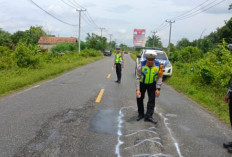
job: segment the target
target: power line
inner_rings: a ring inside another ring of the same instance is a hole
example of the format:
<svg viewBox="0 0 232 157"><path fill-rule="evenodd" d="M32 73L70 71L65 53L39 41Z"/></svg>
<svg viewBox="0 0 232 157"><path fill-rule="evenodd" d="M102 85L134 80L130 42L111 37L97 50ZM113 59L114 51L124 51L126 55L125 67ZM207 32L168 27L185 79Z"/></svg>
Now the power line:
<svg viewBox="0 0 232 157"><path fill-rule="evenodd" d="M32 5L33 4L43 11L47 14L54 18L55 19L61 22L70 26L79 26L77 25L68 23L58 18L47 11L45 10L32 0L28 0L31 1Z"/></svg>
<svg viewBox="0 0 232 157"><path fill-rule="evenodd" d="M84 9L85 9L83 6L76 2L76 0L73 0L74 4L75 4L80 7Z"/></svg>
<svg viewBox="0 0 232 157"><path fill-rule="evenodd" d="M87 15L84 11L83 17L84 21L90 25L92 25L92 24L98 28L98 27L94 21L93 20L88 13L87 11ZM73 1L68 0L68 2L67 2L63 0L61 0L61 1L70 7L76 9L80 6L82 8L86 10L86 9L75 1L71 2Z"/></svg>
<svg viewBox="0 0 232 157"><path fill-rule="evenodd" d="M171 18L171 20L179 21L184 20L190 18L199 14L216 6L225 1L226 0L222 0L217 3L216 4L214 3L218 1L216 0L215 0L209 3L206 3L210 0L207 0L202 3L198 5L192 9L175 17ZM165 22L164 22L156 28L157 31L161 31L167 28L168 28L167 22L165 26Z"/></svg>
<svg viewBox="0 0 232 157"><path fill-rule="evenodd" d="M162 24L161 24L157 27L154 29L157 30L162 29L166 24L164 21Z"/></svg>
<svg viewBox="0 0 232 157"><path fill-rule="evenodd" d="M206 1L198 5L192 9L177 16L171 19L172 20L173 20L182 16L186 16L185 15L190 13L191 12L195 9L196 9L204 4L210 0L206 0Z"/></svg>
<svg viewBox="0 0 232 157"><path fill-rule="evenodd" d="M220 4L226 0L221 0L223 1L220 1L217 3L207 8L202 10L199 12L195 12L195 14L186 15L185 17L179 18L175 20L178 21L179 21L187 19L197 15L201 13L214 7ZM206 7L203 7L200 9L204 8ZM215 2L215 1L214 0L214 2ZM211 4L212 4L212 3L211 2ZM198 9L198 11L199 11L199 10Z"/></svg>
<svg viewBox="0 0 232 157"><path fill-rule="evenodd" d="M203 12L204 8L209 9L206 7L208 7L215 3L217 0L214 0L214 1L206 5L199 8L193 12L188 13L185 15L175 19L177 20L182 19L194 16L202 12ZM223 1L225 0L221 0Z"/></svg>
<svg viewBox="0 0 232 157"><path fill-rule="evenodd" d="M86 9L84 7L80 7L75 4L75 3L70 0L68 0L69 3L76 7L82 9Z"/></svg>
<svg viewBox="0 0 232 157"><path fill-rule="evenodd" d="M72 8L76 9L78 8L76 8L72 5L71 5L63 0L61 0L61 1Z"/></svg>
<svg viewBox="0 0 232 157"><path fill-rule="evenodd" d="M92 22L90 23L93 23L98 29L99 27L94 21L91 17L89 13L87 12L85 13L88 13L84 15Z"/></svg>
<svg viewBox="0 0 232 157"><path fill-rule="evenodd" d="M159 32L169 27L170 26L166 23L164 24L163 25L163 26L159 28L157 28L155 29Z"/></svg>

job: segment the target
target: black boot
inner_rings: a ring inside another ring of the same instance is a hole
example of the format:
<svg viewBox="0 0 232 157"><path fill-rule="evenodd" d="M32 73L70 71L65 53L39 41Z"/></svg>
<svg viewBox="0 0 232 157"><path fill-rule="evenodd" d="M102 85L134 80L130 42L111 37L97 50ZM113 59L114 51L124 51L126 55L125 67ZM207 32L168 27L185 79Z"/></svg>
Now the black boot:
<svg viewBox="0 0 232 157"><path fill-rule="evenodd" d="M228 147L227 149L229 153L232 153L232 147Z"/></svg>
<svg viewBox="0 0 232 157"><path fill-rule="evenodd" d="M151 122L154 124L157 124L157 121L151 117L146 117L145 116L144 121Z"/></svg>
<svg viewBox="0 0 232 157"><path fill-rule="evenodd" d="M137 119L136 120L136 121L140 121L143 117L144 119L144 115L138 115Z"/></svg>
<svg viewBox="0 0 232 157"><path fill-rule="evenodd" d="M232 147L232 142L227 142L223 143L224 148L225 148ZM231 148L231 149L232 149L232 148Z"/></svg>

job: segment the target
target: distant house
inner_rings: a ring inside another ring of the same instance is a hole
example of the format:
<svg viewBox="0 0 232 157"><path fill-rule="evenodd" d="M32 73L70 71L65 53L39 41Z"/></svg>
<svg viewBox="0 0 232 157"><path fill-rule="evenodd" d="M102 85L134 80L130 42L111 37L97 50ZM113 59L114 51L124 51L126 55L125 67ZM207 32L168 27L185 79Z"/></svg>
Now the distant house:
<svg viewBox="0 0 232 157"><path fill-rule="evenodd" d="M72 37L66 38L68 37L40 37L40 38L38 42L40 48L41 46L41 48L50 50L51 48L52 47L56 45L56 44L63 43L73 43L73 44L77 43L77 38Z"/></svg>

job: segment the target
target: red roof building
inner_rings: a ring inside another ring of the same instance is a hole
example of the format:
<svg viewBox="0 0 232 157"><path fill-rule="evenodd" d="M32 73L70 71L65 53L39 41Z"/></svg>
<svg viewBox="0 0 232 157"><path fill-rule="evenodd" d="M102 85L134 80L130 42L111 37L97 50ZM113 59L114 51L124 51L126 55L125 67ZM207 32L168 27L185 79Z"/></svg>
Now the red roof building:
<svg viewBox="0 0 232 157"><path fill-rule="evenodd" d="M51 48L52 47L56 45L56 44L63 43L70 43L74 44L77 43L77 38L72 37L66 38L68 37L40 37L39 42L38 40L39 47L50 50Z"/></svg>

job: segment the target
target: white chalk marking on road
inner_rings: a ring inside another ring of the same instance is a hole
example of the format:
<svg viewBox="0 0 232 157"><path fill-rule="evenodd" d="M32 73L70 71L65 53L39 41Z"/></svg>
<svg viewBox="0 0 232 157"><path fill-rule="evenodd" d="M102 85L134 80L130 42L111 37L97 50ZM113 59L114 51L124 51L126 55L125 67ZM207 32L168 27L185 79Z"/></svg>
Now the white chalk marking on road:
<svg viewBox="0 0 232 157"><path fill-rule="evenodd" d="M177 115L175 114L171 114L169 113L165 115L168 117L177 117Z"/></svg>
<svg viewBox="0 0 232 157"><path fill-rule="evenodd" d="M133 133L125 135L126 137L134 135L140 132L148 132L156 134L158 134L154 131L153 131L146 129L141 129L143 130L139 130Z"/></svg>
<svg viewBox="0 0 232 157"><path fill-rule="evenodd" d="M160 153L158 154L141 154L133 155L133 157L147 157L145 156L150 157L172 157L172 155L167 155Z"/></svg>
<svg viewBox="0 0 232 157"><path fill-rule="evenodd" d="M130 149L134 147L138 146L143 143L146 142L151 142L159 144L162 148L164 146L158 141L154 141L156 140L160 140L160 138L159 137L155 137L155 138L146 139L144 140L140 140L140 142L132 146L124 148L125 149Z"/></svg>
<svg viewBox="0 0 232 157"><path fill-rule="evenodd" d="M163 115L162 113L158 113L156 109L155 110L164 120L165 127L166 127L169 132L170 135L172 140L173 140L175 146L178 154L180 156L178 157L183 157L180 151L179 144L178 143L172 134L172 132L170 128L169 126L168 128L168 125L167 120L169 119L164 116Z"/></svg>
<svg viewBox="0 0 232 157"><path fill-rule="evenodd" d="M122 126L124 114L123 114L122 110L129 108L134 108L134 106L130 106L128 107L122 107L119 112L118 123L118 132L117 130L118 138L118 142L115 149L115 154L117 154L117 157L121 157L120 152L120 147L124 142L120 140L121 135L122 137L122 133L121 129L122 131Z"/></svg>
<svg viewBox="0 0 232 157"><path fill-rule="evenodd" d="M116 152L114 153L116 153L118 157L122 157L120 155L120 145L124 144L123 143L120 139L120 138L122 134L121 130L122 126L121 124L123 123L122 117L123 119L124 115L122 112L122 110L121 108L119 112L118 123L118 133L117 131L118 137L118 142L116 146Z"/></svg>
<svg viewBox="0 0 232 157"><path fill-rule="evenodd" d="M147 129L146 130L156 130L158 128L154 127L151 127ZM135 132L139 130L137 130L130 130L130 132ZM142 129L144 130L146 129Z"/></svg>

